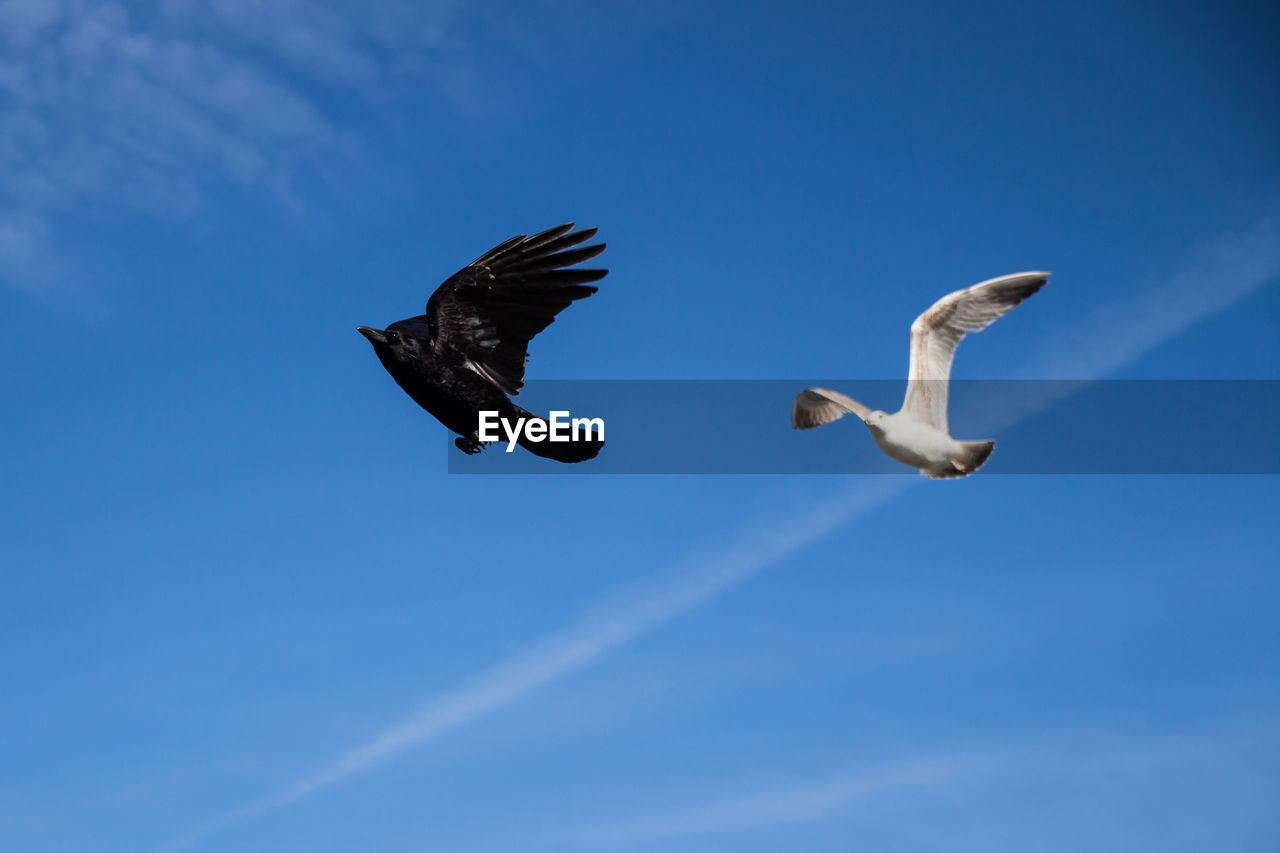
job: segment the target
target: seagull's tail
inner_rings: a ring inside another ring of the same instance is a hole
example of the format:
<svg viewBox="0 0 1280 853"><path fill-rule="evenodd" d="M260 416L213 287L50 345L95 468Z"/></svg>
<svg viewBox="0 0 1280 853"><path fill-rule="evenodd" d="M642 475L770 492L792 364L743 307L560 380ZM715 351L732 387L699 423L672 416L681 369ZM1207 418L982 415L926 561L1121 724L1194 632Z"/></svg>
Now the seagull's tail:
<svg viewBox="0 0 1280 853"><path fill-rule="evenodd" d="M985 440L987 441L962 442L963 453L960 458L956 460L956 464L962 467L962 474L968 474L973 473L985 463L993 451L995 444L995 440Z"/></svg>
<svg viewBox="0 0 1280 853"><path fill-rule="evenodd" d="M547 439L537 442L528 440L526 431L522 430L518 442L520 446L537 456L565 463L576 463L594 458L600 451L604 444L604 440L596 438L597 432L592 428L590 440L576 437L581 433L574 431L574 441L551 441ZM550 427L545 420L515 405L516 415L532 422L541 422L547 425L542 433L548 436Z"/></svg>
<svg viewBox="0 0 1280 853"><path fill-rule="evenodd" d="M948 468L940 470L921 469L921 473L930 478L950 478L966 476L973 473L985 463L991 454L995 444L994 440L981 441L960 442L961 452L952 460Z"/></svg>

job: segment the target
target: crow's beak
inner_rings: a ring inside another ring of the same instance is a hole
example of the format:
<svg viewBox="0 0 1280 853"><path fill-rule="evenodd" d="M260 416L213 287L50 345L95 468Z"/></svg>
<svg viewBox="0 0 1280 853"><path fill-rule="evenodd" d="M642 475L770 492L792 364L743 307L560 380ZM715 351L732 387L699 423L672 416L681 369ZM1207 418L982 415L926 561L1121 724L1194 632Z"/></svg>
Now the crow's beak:
<svg viewBox="0 0 1280 853"><path fill-rule="evenodd" d="M384 344L388 341L383 331L368 327L358 325L357 330L371 342L375 344Z"/></svg>

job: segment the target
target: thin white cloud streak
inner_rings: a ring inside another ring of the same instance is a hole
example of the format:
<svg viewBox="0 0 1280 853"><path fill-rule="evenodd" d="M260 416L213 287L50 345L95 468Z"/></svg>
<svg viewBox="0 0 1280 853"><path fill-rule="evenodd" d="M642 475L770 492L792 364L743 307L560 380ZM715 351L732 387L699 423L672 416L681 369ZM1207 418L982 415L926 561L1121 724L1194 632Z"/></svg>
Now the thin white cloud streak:
<svg viewBox="0 0 1280 853"><path fill-rule="evenodd" d="M326 766L274 794L222 816L162 848L163 852L185 849L219 828L300 800L372 768L511 703L538 688L594 664L619 647L689 611L765 569L790 558L846 525L849 521L891 500L914 482L905 478L887 478L859 482L856 487L790 516L770 528L757 525L740 532L731 545L686 561L694 567L677 569L675 580L636 596L622 605L598 609L575 625L539 641L525 653L498 664L462 686L434 698L412 714Z"/></svg>
<svg viewBox="0 0 1280 853"><path fill-rule="evenodd" d="M577 827L554 834L554 842L593 847L802 825L850 816L864 803L903 791L942 793L981 784L1024 783L1034 780L1100 776L1110 781L1174 768L1203 767L1275 747L1277 732L1272 724L1241 729L1236 725L1218 732L1135 739L1127 736L1085 737L1078 735L1044 737L1036 740L978 744L947 750L933 757L907 759L812 780L681 806L662 812Z"/></svg>
<svg viewBox="0 0 1280 853"><path fill-rule="evenodd" d="M788 559L843 526L847 521L888 501L906 487L904 480L887 480L861 484L854 490L793 516L772 530L740 536L737 544L709 558L694 560L696 568L622 606L591 615L575 626L543 640L526 653L497 666L462 687L426 704L417 712L341 758L322 771L300 781L265 802L272 806L293 802L398 755L415 746L510 703L538 687L593 664L618 647L688 611L768 567Z"/></svg>
<svg viewBox="0 0 1280 853"><path fill-rule="evenodd" d="M629 603L592 616L535 644L529 651L497 665L458 688L437 697L412 714L326 766L274 794L223 815L162 849L172 852L189 846L217 829L306 798L510 704L538 688L594 664L619 647L693 609L769 567L789 559L864 514L884 504L921 480L896 477L857 481L854 488L824 502L785 516L771 530L755 525L739 533L733 546L713 555L688 560L694 567L667 585L635 596ZM1079 354L1076 368L1065 360L1054 366L1075 377L1089 380L1107 374L1274 279L1280 272L1275 236L1280 219L1271 215L1237 239L1220 243L1211 268L1200 266L1143 295L1137 304L1161 306L1159 310L1134 313L1132 303L1101 313L1069 338L1081 342L1069 352ZM1060 399L1051 395L1016 413L1006 425L1042 410ZM1197 296L1198 289L1209 289L1216 296Z"/></svg>
<svg viewBox="0 0 1280 853"><path fill-rule="evenodd" d="M1130 299L1121 299L1099 306L1088 321L1055 334L1046 340L1041 357L1033 360L1021 378L1099 379L1131 362L1205 318L1212 316L1280 277L1280 204L1275 204L1245 232L1219 240L1198 253L1183 270L1158 286L1145 289ZM1249 375L1226 378L1255 378Z"/></svg>
<svg viewBox="0 0 1280 853"><path fill-rule="evenodd" d="M1087 320L1050 335L1017 378L1025 380L1051 379L1092 381L1104 379L1199 322L1216 314L1280 278L1280 206L1274 206L1242 234L1217 241L1194 258L1185 269L1159 285L1145 288L1132 297L1100 305ZM1002 393L996 405L977 407L992 412L983 428L998 432L1042 411L1082 389L1072 381L1038 381L1021 388L1016 399ZM1247 368L1231 378L1259 378Z"/></svg>
<svg viewBox="0 0 1280 853"><path fill-rule="evenodd" d="M649 839L664 839L814 822L843 814L858 802L903 789L937 787L973 773L973 762L969 759L947 756L939 759L901 763L893 766L857 771L822 781L719 800L658 814L618 821L612 824L582 827L563 834L564 840L589 845L610 844Z"/></svg>

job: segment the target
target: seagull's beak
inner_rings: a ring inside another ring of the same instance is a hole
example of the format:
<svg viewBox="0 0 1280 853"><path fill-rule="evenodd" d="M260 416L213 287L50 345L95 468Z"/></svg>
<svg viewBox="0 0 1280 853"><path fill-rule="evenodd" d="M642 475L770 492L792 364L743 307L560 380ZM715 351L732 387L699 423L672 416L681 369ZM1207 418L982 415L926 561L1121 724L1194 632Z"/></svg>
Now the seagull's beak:
<svg viewBox="0 0 1280 853"><path fill-rule="evenodd" d="M358 325L357 330L371 342L375 344L384 344L388 341L383 331L368 327Z"/></svg>

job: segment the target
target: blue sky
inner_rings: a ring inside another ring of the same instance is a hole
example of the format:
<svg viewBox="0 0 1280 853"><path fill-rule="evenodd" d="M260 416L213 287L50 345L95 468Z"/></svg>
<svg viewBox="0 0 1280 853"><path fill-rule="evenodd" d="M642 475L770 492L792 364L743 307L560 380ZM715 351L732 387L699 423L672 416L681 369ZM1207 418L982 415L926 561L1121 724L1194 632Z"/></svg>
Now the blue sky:
<svg viewBox="0 0 1280 853"><path fill-rule="evenodd" d="M445 431L396 389L355 329L415 314L439 281L499 240L571 219L600 227L611 275L532 345L531 379L891 379L903 376L908 322L945 291L1010 271L1052 269L1049 287L960 350L957 378L1280 379L1280 126L1275 15L1252 3L601 4L54 2L0 2L0 313L9 318L0 388L3 593L0 599L0 846L7 850L608 851L1274 849L1280 841L1280 680L1273 477L982 476L941 484L914 477L469 477L449 474Z"/></svg>

